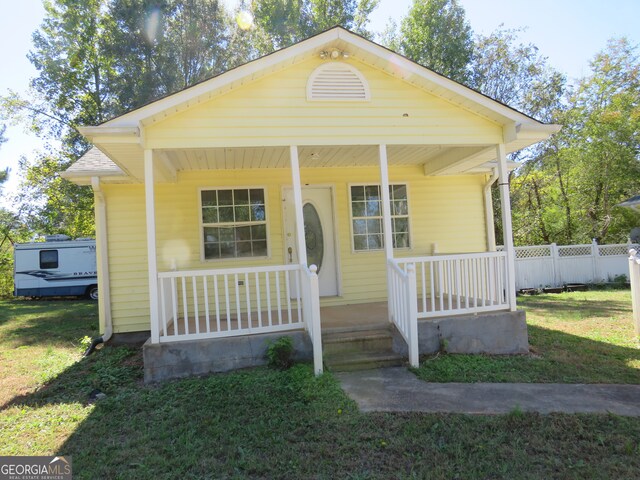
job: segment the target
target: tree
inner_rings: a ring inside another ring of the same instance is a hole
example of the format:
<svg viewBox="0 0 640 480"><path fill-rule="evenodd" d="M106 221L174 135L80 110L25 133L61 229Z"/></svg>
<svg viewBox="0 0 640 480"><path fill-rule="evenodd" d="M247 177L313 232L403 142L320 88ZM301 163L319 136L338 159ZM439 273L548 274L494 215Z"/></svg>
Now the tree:
<svg viewBox="0 0 640 480"><path fill-rule="evenodd" d="M391 48L398 51L412 60L458 82L466 82L469 74L468 67L472 57L473 49L472 29L466 20L464 10L457 0L414 0L409 12L401 21L400 32L397 36L392 32L387 32L386 40Z"/></svg>
<svg viewBox="0 0 640 480"><path fill-rule="evenodd" d="M256 27L263 32L264 37L269 41L261 47L259 54L264 54L293 44L327 29L339 25L352 30L366 37L374 35L367 30L370 15L379 4L379 0L254 0L251 8Z"/></svg>
<svg viewBox="0 0 640 480"><path fill-rule="evenodd" d="M552 113L553 120L563 125L563 130L541 146L517 174L514 180L514 232L520 243L554 242L559 243L589 243L593 237L600 243L626 241L630 229L640 223L640 215L617 207L618 203L640 191L640 63L635 48L625 39L610 40L606 49L596 55L591 63L591 74L579 80L575 89L567 92L563 106Z"/></svg>

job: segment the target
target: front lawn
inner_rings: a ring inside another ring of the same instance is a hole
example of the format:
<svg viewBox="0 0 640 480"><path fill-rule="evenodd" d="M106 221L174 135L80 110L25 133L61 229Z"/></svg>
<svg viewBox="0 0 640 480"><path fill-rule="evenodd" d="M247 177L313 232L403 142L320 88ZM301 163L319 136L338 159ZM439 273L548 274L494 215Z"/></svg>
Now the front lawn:
<svg viewBox="0 0 640 480"><path fill-rule="evenodd" d="M125 348L105 348L86 359L81 359L77 338L96 333L95 305L84 302L0 302L0 373L3 379L16 368L24 372L3 390L6 404L0 412L0 455L64 454L73 456L75 478L283 478L287 479L490 478L638 478L640 470L640 419L603 415L540 415L517 412L503 416L486 416L360 413L330 374L314 379L310 365L298 365L286 372L261 368L149 386L142 385L141 352ZM3 359L17 348L23 351L7 369ZM103 400L92 400L89 395L97 389L106 394ZM14 313L4 317L8 307Z"/></svg>
<svg viewBox="0 0 640 480"><path fill-rule="evenodd" d="M628 290L609 290L518 297L518 306L526 311L530 346L530 355L504 356L439 354L423 358L420 367L415 373L423 380L434 382L508 382L579 383L613 383L640 384L640 347L633 328L630 294Z"/></svg>

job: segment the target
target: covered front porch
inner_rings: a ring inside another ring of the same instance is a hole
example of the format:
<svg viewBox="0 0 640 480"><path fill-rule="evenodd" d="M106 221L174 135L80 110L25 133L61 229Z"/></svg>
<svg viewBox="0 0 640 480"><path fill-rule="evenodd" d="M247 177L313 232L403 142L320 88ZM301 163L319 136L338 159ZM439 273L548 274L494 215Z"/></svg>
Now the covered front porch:
<svg viewBox="0 0 640 480"><path fill-rule="evenodd" d="M382 255L376 258L384 290L383 295L352 299L339 290L337 295L322 296L317 266L308 259L309 235L306 230L303 189L306 184L301 181L300 150L296 145L288 148L288 165L292 203L293 235L285 233L284 247L289 246L282 256L287 263L251 261L250 266L222 265L218 268L181 269L175 257L167 257L157 245L157 219L163 215L156 193L158 179L175 167L177 181L179 171L190 168L177 160L189 155L181 153L145 151L144 178L149 281L150 285L151 345L252 335L281 334L303 330L310 340L316 374L323 371L323 331L355 331L385 325L396 331L406 346L409 364L417 366L420 347L418 322L422 320L499 311L515 311L515 301L509 203L506 183L501 181L505 251L407 256L413 249L397 250L392 221L393 200L390 196L389 168L407 160L399 155L390 161L386 144L376 147L381 221ZM504 146L495 144L494 178L506 179L507 167ZM370 158L371 150L369 146L351 150L359 153L358 158ZM341 156L326 161L326 169L346 162ZM422 162L433 148L422 147ZM283 162L282 157L271 155L272 161ZM307 161L315 153L306 148ZM335 261L339 272L341 265L339 254ZM488 238L486 243L492 251L494 243ZM164 263L169 269L158 267L158 260ZM236 159L247 155L236 152ZM425 176L428 165L422 163ZM466 166L478 168L477 162ZM449 148L456 153L461 149Z"/></svg>

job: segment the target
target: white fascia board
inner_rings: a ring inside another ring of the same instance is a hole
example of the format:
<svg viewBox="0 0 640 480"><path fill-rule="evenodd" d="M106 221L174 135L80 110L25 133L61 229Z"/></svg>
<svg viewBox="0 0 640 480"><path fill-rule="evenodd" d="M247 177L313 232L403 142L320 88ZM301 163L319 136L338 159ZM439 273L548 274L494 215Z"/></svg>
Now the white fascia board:
<svg viewBox="0 0 640 480"><path fill-rule="evenodd" d="M105 125L101 126L90 126L78 127L77 130L84 136L90 139L98 137L129 137L137 139L140 135L139 127L109 127Z"/></svg>
<svg viewBox="0 0 640 480"><path fill-rule="evenodd" d="M294 45L277 51L223 73L211 79L198 84L116 118L105 123L103 127L137 125L146 120L167 110L179 108L185 104L207 95L212 91L226 86L244 78L249 78L257 73L268 70L289 59L293 59L323 46L330 42L338 39L339 29L333 29Z"/></svg>

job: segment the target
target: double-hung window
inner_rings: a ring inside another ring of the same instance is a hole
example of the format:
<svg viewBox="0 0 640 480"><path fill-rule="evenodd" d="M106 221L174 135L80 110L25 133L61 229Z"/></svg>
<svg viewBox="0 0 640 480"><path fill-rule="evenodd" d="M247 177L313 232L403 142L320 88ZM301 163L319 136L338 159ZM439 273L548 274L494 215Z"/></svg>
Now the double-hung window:
<svg viewBox="0 0 640 480"><path fill-rule="evenodd" d="M380 185L351 185L350 190L350 197L352 221L353 247L354 251L378 250L384 248L382 201ZM406 183L389 185L393 248L410 248L409 219L407 189Z"/></svg>
<svg viewBox="0 0 640 480"><path fill-rule="evenodd" d="M218 259L244 257L267 257L267 224L265 202L265 190L260 188L240 188L238 189L209 189L201 191L202 232L205 259Z"/></svg>

